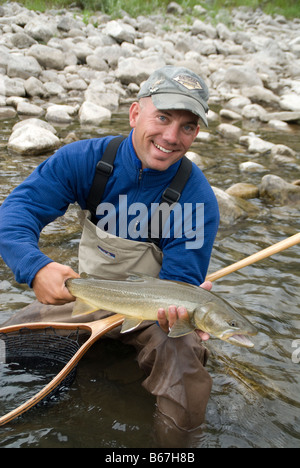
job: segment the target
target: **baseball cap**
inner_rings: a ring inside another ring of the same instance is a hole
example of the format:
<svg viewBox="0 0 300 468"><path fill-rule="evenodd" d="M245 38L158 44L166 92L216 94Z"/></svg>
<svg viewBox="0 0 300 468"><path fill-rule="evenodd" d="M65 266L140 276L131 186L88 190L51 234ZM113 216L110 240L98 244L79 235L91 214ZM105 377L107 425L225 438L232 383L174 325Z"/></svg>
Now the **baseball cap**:
<svg viewBox="0 0 300 468"><path fill-rule="evenodd" d="M206 115L208 111L208 106L209 90L203 79L189 69L183 67L165 66L155 71L142 86L138 95L138 99L151 96L153 103L158 110L169 110L173 109L182 110L187 110L200 117L206 126L208 126Z"/></svg>

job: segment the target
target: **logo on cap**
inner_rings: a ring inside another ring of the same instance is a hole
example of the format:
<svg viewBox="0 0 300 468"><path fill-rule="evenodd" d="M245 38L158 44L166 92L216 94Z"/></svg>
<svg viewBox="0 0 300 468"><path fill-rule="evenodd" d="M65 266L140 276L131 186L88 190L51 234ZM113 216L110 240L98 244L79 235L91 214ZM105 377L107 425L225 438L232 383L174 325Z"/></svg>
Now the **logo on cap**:
<svg viewBox="0 0 300 468"><path fill-rule="evenodd" d="M164 78L162 79L158 79L149 89L150 93L152 93L152 94L159 90L159 86L163 83L164 83L165 79Z"/></svg>
<svg viewBox="0 0 300 468"><path fill-rule="evenodd" d="M179 75L173 79L182 85L186 88L190 90L197 89L203 89L203 88L198 80L188 75Z"/></svg>

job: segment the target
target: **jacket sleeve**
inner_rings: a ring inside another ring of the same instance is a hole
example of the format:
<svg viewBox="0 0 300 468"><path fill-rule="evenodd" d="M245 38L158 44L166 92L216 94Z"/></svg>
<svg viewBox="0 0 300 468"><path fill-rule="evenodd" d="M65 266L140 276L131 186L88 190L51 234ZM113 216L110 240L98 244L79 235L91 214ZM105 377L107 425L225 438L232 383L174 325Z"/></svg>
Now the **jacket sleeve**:
<svg viewBox="0 0 300 468"><path fill-rule="evenodd" d="M18 283L27 283L30 287L37 272L53 260L40 251L38 244L41 231L45 226L64 214L71 203L77 202L84 209L87 196L91 185L96 164L102 149L104 139L76 142L61 148L51 157L45 161L18 187L9 195L0 208L0 253L3 259L13 272Z"/></svg>

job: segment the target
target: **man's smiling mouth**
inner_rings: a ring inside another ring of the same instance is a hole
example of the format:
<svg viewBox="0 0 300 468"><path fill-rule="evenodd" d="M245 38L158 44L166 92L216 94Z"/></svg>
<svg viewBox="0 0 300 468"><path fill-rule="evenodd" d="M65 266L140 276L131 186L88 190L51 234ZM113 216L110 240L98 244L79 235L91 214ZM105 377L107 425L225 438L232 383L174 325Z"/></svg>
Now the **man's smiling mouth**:
<svg viewBox="0 0 300 468"><path fill-rule="evenodd" d="M173 150L168 150L165 148L164 148L161 146L153 142L154 146L161 151L165 153L169 154L173 152Z"/></svg>

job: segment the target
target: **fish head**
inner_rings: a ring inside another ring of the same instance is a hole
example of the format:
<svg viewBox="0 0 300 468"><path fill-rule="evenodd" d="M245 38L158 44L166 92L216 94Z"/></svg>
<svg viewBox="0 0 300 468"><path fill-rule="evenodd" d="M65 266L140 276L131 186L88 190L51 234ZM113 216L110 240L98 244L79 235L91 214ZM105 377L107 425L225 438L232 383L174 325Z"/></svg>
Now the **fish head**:
<svg viewBox="0 0 300 468"><path fill-rule="evenodd" d="M252 325L250 321L244 317L229 304L224 301L220 303L212 301L200 306L195 310L193 320L196 327L222 340L239 346L251 348L255 346L249 338L249 336L255 336L257 332L256 328Z"/></svg>

